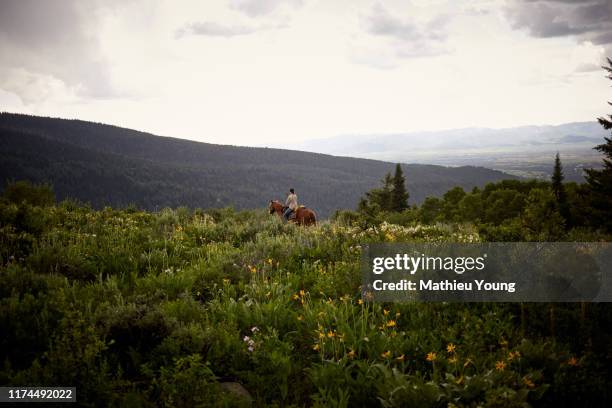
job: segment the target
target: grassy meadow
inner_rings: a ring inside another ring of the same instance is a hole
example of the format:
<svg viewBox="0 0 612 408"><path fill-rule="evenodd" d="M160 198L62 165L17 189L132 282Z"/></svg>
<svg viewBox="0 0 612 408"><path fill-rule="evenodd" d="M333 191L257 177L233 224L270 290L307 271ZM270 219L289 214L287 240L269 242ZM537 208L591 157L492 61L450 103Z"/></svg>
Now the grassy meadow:
<svg viewBox="0 0 612 408"><path fill-rule="evenodd" d="M490 407L607 405L612 384L610 377L612 314L606 304L474 304L444 303L376 304L361 297L359 264L362 244L373 242L480 242L481 235L467 224L353 226L330 220L311 228L298 228L262 211L164 209L155 213L128 208L95 210L68 201L50 205L17 204L6 201L0 204L0 385L76 385L79 406L225 406L344 407L349 406L420 407L485 406ZM239 382L248 390L253 400L225 391L223 382Z"/></svg>

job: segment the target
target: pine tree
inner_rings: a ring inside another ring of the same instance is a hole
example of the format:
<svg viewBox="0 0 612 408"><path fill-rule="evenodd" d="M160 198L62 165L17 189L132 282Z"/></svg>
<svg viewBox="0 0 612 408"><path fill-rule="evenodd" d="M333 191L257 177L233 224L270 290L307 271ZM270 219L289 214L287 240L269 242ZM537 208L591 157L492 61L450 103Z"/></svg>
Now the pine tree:
<svg viewBox="0 0 612 408"><path fill-rule="evenodd" d="M400 212L408 208L409 208L408 203L409 194L406 189L405 180L400 164L398 163L396 166L395 173L392 180L393 187L391 195L391 211Z"/></svg>
<svg viewBox="0 0 612 408"><path fill-rule="evenodd" d="M595 224L604 228L609 231L612 231L612 137L604 137L606 142L597 146L594 148L604 154L603 167L601 170L590 169L586 171L587 173L586 179L591 191L591 205L593 208L593 220ZM612 129L612 114L607 117L601 117L597 119L604 129L608 130ZM612 80L612 60L608 58L609 67L603 67L608 73L607 78ZM612 101L607 103L612 105Z"/></svg>
<svg viewBox="0 0 612 408"><path fill-rule="evenodd" d="M562 166L560 158L559 153L557 153L555 158L553 174L551 179L552 185L551 185L553 193L555 197L557 208L561 216L564 218L566 227L568 227L570 223L570 215L569 206L568 202L567 195L563 182L564 178Z"/></svg>
<svg viewBox="0 0 612 408"><path fill-rule="evenodd" d="M383 187L374 189L366 193L366 202L372 205L376 205L379 211L391 211L393 180L389 172L382 181Z"/></svg>
<svg viewBox="0 0 612 408"><path fill-rule="evenodd" d="M387 211L391 209L392 205L393 180L390 173L387 173L383 181L383 187L379 199L380 200L379 204L383 210Z"/></svg>
<svg viewBox="0 0 612 408"><path fill-rule="evenodd" d="M554 196L548 189L543 189L535 188L530 191L525 203L525 208L521 216L521 221L523 226L524 238L530 241L556 241L562 239L564 232L564 221L557 208Z"/></svg>

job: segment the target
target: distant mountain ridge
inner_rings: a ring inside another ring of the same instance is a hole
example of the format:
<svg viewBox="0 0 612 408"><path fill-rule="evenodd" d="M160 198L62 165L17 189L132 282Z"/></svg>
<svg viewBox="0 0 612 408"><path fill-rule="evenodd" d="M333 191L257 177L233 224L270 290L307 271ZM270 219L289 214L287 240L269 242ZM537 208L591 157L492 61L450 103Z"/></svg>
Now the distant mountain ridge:
<svg viewBox="0 0 612 408"><path fill-rule="evenodd" d="M551 174L554 155L559 152L566 167L567 180L582 181L582 169L586 167L598 167L601 161L601 155L593 150L594 146L603 142L603 137L610 134L594 120L589 122L576 122L553 126L527 126L497 129L487 128L469 128L434 131L380 134L346 135L275 146L303 151L342 155L388 161L435 164L448 166L475 165L529 177L548 178Z"/></svg>
<svg viewBox="0 0 612 408"><path fill-rule="evenodd" d="M390 156L409 155L418 152L427 152L431 149L442 149L446 151L461 151L467 148L479 149L531 145L539 145L543 144L560 146L566 144L600 142L602 137L610 134L595 121L590 122L577 122L560 125L530 126L497 129L480 127L432 131L380 134L344 135L321 139L315 139L282 147L331 154L338 154L345 153L349 155L366 154L378 156L384 153Z"/></svg>
<svg viewBox="0 0 612 408"><path fill-rule="evenodd" d="M121 206L134 204L150 210L167 206L258 208L265 207L270 199L281 198L289 187L295 187L302 202L316 210L320 216L327 216L338 208L354 208L365 191L377 186L385 173L393 170L393 164L387 162L277 149L218 145L160 136L99 123L7 113L0 113L0 182L3 187L8 180L26 179L53 183L59 198L72 197L88 202L97 207L106 205ZM469 189L490 182L513 177L498 171L469 166L451 168L420 164L403 164L411 203L422 202L426 196L439 195L457 185Z"/></svg>

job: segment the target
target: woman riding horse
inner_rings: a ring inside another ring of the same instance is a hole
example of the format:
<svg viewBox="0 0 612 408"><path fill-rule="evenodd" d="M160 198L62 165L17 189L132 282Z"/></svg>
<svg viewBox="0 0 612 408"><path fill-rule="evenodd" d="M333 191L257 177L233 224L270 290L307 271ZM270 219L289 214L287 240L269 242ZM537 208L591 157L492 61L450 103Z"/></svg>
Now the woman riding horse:
<svg viewBox="0 0 612 408"><path fill-rule="evenodd" d="M295 210L295 218L289 220L303 226L316 225L316 217L314 211L305 207L301 206ZM287 207L277 200L271 200L269 206L269 213L271 214L276 213L280 218L284 220L284 213Z"/></svg>

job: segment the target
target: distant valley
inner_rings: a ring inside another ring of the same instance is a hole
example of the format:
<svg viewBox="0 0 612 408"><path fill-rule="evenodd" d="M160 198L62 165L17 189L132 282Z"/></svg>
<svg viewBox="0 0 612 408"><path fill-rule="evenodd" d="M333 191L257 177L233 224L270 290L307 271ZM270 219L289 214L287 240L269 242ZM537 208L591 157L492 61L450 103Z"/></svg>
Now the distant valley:
<svg viewBox="0 0 612 408"><path fill-rule="evenodd" d="M563 124L558 126L530 126L502 129L472 128L426 132L417 132L393 134L347 135L324 139L311 140L303 143L278 146L297 150L401 162L434 164L449 166L462 166L469 165L486 167L522 177L535 178L549 178L551 173L554 155L559 151L565 168L567 181L583 181L583 168L598 167L601 162L601 156L593 150L594 146L603 142L603 137L609 135L596 121Z"/></svg>

